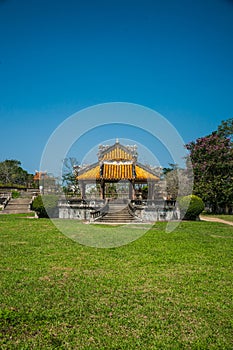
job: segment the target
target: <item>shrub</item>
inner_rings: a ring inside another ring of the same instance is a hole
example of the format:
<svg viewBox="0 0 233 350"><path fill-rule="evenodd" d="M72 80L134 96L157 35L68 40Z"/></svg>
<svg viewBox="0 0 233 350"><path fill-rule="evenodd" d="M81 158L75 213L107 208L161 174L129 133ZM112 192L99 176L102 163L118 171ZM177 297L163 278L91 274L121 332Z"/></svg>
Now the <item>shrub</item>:
<svg viewBox="0 0 233 350"><path fill-rule="evenodd" d="M178 202L182 217L186 220L196 220L199 218L199 214L204 210L204 203L201 198L195 195L188 195L190 196L185 196L180 198L178 201Z"/></svg>
<svg viewBox="0 0 233 350"><path fill-rule="evenodd" d="M32 204L32 210L36 211L36 212L39 217L39 218L56 217L58 216L58 209L57 205L58 201L58 197L55 195L42 195L44 196L38 195L34 200Z"/></svg>
<svg viewBox="0 0 233 350"><path fill-rule="evenodd" d="M12 198L19 198L20 196L20 192L19 192L15 190L13 190L12 193Z"/></svg>

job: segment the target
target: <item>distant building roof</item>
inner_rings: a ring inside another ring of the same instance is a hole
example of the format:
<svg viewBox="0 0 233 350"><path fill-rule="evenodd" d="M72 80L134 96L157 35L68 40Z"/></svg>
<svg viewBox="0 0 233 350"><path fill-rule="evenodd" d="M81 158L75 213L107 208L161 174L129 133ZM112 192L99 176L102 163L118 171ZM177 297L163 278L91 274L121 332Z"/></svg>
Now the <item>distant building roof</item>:
<svg viewBox="0 0 233 350"><path fill-rule="evenodd" d="M47 176L47 172L37 171L36 170L34 177L33 176L34 181L40 180L44 177L42 176Z"/></svg>

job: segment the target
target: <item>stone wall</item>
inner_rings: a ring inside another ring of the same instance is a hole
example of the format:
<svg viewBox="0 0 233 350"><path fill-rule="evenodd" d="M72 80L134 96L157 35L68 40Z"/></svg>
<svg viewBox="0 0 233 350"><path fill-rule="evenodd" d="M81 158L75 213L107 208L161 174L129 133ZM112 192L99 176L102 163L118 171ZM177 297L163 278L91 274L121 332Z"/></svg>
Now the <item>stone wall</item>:
<svg viewBox="0 0 233 350"><path fill-rule="evenodd" d="M134 212L136 216L140 219L141 222L146 222L150 223L151 222L161 221L180 220L180 212L176 207L168 209L164 209L161 207L137 207ZM92 217L91 212L93 212L93 208L83 207L73 207L68 204L66 205L63 204L62 206L59 206L59 218L64 219L73 219L85 221L93 221Z"/></svg>
<svg viewBox="0 0 233 350"><path fill-rule="evenodd" d="M178 209L176 208L164 209L161 207L144 207L142 208L136 208L135 213L136 216L140 218L142 222L149 222L164 221L179 220L180 218L180 213Z"/></svg>
<svg viewBox="0 0 233 350"><path fill-rule="evenodd" d="M83 208L72 208L68 206L61 206L63 207L59 207L59 218L64 219L75 219L80 220L89 221L91 220L91 216L90 213L91 209Z"/></svg>

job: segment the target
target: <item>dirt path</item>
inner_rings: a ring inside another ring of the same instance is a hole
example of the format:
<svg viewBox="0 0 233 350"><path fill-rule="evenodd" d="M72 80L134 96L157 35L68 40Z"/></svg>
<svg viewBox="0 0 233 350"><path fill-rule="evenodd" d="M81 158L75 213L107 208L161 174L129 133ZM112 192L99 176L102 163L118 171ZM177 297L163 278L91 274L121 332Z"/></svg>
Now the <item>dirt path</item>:
<svg viewBox="0 0 233 350"><path fill-rule="evenodd" d="M233 226L233 222L227 221L219 218L215 218L206 216L200 216L200 219L204 221L215 222L217 222L227 224Z"/></svg>

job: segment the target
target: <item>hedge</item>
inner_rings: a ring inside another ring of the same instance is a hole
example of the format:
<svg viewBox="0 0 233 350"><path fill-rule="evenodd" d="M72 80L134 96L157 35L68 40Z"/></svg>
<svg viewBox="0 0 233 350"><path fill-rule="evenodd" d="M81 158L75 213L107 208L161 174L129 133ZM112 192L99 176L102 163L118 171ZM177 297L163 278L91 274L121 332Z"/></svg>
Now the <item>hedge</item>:
<svg viewBox="0 0 233 350"><path fill-rule="evenodd" d="M34 200L32 204L32 210L36 211L37 214L39 218L57 217L58 215L58 209L57 205L58 201L58 197L55 195L42 195L44 196L38 195Z"/></svg>
<svg viewBox="0 0 233 350"><path fill-rule="evenodd" d="M200 214L204 209L204 203L201 198L195 195L188 195L190 196L185 196L178 199L178 203L181 213L182 217L186 220L196 220L198 219Z"/></svg>

